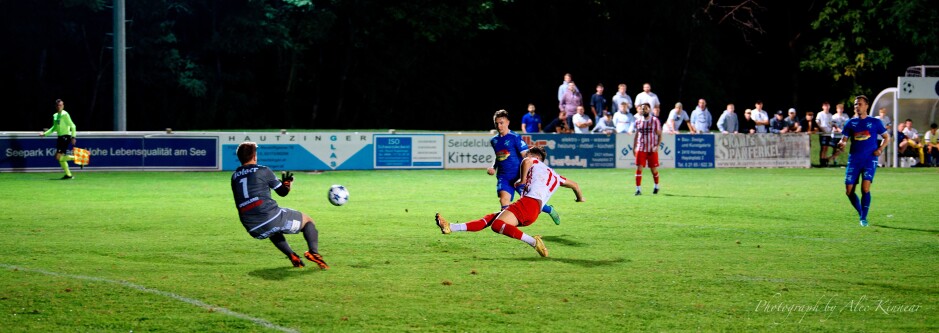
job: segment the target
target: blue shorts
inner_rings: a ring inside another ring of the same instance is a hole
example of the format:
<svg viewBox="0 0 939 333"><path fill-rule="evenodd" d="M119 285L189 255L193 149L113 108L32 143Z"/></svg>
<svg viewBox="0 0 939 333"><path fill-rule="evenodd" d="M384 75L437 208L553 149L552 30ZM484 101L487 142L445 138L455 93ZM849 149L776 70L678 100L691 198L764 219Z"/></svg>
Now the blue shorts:
<svg viewBox="0 0 939 333"><path fill-rule="evenodd" d="M850 185L858 184L860 179L872 182L877 169L877 159L873 159L866 161L857 161L849 159L846 169L845 184Z"/></svg>
<svg viewBox="0 0 939 333"><path fill-rule="evenodd" d="M514 196L516 192L513 184L517 181L517 178L507 179L509 178L504 178L497 176L497 183L496 187L497 197L499 194L499 192L504 191L510 193L510 202L514 200Z"/></svg>

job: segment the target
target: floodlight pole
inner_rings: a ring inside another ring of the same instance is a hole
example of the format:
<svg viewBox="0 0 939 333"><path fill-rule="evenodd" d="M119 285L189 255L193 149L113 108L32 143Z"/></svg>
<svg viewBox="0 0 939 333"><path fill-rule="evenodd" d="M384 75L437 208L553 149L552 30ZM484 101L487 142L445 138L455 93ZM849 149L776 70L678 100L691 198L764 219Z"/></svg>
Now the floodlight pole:
<svg viewBox="0 0 939 333"><path fill-rule="evenodd" d="M114 0L113 7L113 43L114 77L113 81L114 123L114 131L126 131L126 54L125 41L126 37L125 30L125 0Z"/></svg>

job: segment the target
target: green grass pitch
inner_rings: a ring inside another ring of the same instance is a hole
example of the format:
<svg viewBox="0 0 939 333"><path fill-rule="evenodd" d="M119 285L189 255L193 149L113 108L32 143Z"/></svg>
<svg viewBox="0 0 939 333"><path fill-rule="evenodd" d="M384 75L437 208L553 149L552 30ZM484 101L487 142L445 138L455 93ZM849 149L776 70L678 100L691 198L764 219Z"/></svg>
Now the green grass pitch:
<svg viewBox="0 0 939 333"><path fill-rule="evenodd" d="M241 331L264 332L486 331L491 332L758 331L939 331L939 205L936 200L939 178L937 169L878 169L874 185L869 227L863 229L844 195L843 168L822 169L662 169L662 193L651 196L651 173L645 169L644 195L635 198L633 170L558 170L581 184L587 202L575 203L569 189L561 189L550 201L561 213L562 223L556 227L545 214L524 232L544 237L551 256L543 259L525 243L488 231L441 235L432 218L437 211L453 222L475 219L498 208L493 178L478 170L297 173L294 190L278 202L314 217L321 235L321 250L331 270L295 269L268 241L251 239L238 221L230 189L230 172L77 172L76 180L58 181L59 173L0 173L0 332L109 331L118 332ZM352 200L344 207L332 207L325 198L332 183L348 186ZM297 253L306 250L301 235L286 236Z"/></svg>

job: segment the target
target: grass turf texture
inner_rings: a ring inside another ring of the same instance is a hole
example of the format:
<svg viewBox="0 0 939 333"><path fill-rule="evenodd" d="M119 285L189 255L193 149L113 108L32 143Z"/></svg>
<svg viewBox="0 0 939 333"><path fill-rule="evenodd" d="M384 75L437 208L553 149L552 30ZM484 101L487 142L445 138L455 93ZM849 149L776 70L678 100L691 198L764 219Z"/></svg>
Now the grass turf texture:
<svg viewBox="0 0 939 333"><path fill-rule="evenodd" d="M772 169L662 170L662 193L651 196L651 176L647 169L643 196L634 197L633 170L559 170L582 185L587 203L574 203L571 191L562 188L551 200L563 218L558 227L544 214L524 232L543 235L551 255L543 259L525 243L488 231L441 235L432 220L436 210L453 222L475 219L498 208L492 178L480 170L299 173L292 193L278 203L307 212L317 221L323 253L331 270L294 269L269 241L251 239L238 221L229 184L230 172L154 173L78 172L75 180L57 181L58 173L0 173L0 231L3 235L0 277L0 313L4 332L71 331L276 331L257 322L224 314L220 307L295 331L548 331L561 332L649 330L814 331L936 331L939 327L939 265L939 210L933 199L938 169L879 169L876 176L869 227L863 229L843 193L843 168L819 169ZM344 207L332 207L325 198L331 183L348 186L352 200ZM301 235L286 236L297 253L306 250ZM166 294L204 302L208 308L186 303Z"/></svg>

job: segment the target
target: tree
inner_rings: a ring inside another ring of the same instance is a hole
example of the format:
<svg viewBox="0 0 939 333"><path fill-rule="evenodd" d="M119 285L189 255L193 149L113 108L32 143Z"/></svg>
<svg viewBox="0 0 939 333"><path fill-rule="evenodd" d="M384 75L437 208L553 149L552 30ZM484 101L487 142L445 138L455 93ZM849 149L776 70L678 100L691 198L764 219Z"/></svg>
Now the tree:
<svg viewBox="0 0 939 333"><path fill-rule="evenodd" d="M863 93L862 77L867 73L886 69L897 61L917 61L923 63L935 63L939 58L939 29L935 23L939 18L939 9L927 0L892 1L888 0L865 0L858 3L846 0L829 0L820 10L817 18L811 24L812 29L823 36L815 43L807 48L800 64L801 68L829 74L835 81L846 80L853 93ZM899 66L912 65L908 63Z"/></svg>

